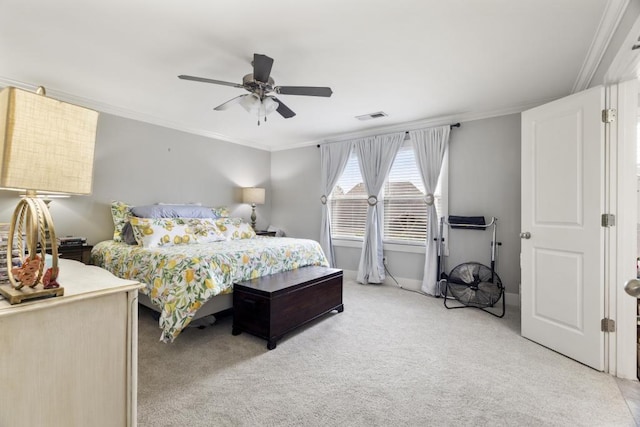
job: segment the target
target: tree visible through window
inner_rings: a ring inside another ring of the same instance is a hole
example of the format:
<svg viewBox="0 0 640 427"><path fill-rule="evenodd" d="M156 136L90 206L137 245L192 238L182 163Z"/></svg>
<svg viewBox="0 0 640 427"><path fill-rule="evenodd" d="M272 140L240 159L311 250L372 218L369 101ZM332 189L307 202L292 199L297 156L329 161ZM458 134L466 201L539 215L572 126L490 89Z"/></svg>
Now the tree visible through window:
<svg viewBox="0 0 640 427"><path fill-rule="evenodd" d="M427 207L425 201L425 189L415 159L412 145L408 140L398 153L378 201L381 203L384 228L384 240L388 242L407 243L424 243L426 237L427 219ZM367 193L361 176L356 152L352 152L347 164L346 168L329 198L332 238L353 238L360 239L364 236L367 208ZM436 194L436 207L440 204L440 197Z"/></svg>

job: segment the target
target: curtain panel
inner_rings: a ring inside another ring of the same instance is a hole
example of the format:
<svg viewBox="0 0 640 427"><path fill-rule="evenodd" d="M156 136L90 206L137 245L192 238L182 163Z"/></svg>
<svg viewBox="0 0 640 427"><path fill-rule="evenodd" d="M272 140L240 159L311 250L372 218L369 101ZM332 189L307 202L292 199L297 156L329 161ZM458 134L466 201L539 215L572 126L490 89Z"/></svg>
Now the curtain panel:
<svg viewBox="0 0 640 427"><path fill-rule="evenodd" d="M427 207L427 230L425 246L425 261L423 279L421 287L422 291L430 295L438 296L439 292L437 280L437 243L434 239L438 234L438 217L434 201L434 195L443 161L447 149L450 133L450 126L438 127L409 132L410 137L413 144L416 160L425 187Z"/></svg>
<svg viewBox="0 0 640 427"><path fill-rule="evenodd" d="M321 177L321 190L322 194L321 199L322 207L321 205L322 214L320 236L320 244L331 267L335 267L335 258L331 234L331 227L330 216L327 204L328 198L342 174L345 168L352 150L353 143L349 142L320 145Z"/></svg>
<svg viewBox="0 0 640 427"><path fill-rule="evenodd" d="M383 262L383 212L383 204L378 202L381 190L398 151L402 146L405 136L404 132L386 135L363 138L354 141L354 148L358 155L359 164L364 185L369 196L362 251L357 274L357 281L364 284L369 283L382 283L385 278L385 274Z"/></svg>

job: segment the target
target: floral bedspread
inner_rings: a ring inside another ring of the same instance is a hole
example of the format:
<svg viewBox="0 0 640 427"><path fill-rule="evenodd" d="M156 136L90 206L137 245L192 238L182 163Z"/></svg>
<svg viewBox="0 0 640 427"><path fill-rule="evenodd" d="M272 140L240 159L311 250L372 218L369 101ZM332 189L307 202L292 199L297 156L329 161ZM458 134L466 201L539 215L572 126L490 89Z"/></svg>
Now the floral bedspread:
<svg viewBox="0 0 640 427"><path fill-rule="evenodd" d="M232 292L232 284L236 282L310 265L329 266L318 241L303 239L263 237L256 238L158 248L147 248L110 240L97 243L92 250L92 263L109 271L118 277L138 281L147 286L142 290L161 310L159 323L162 330L161 341L172 342L190 322L196 312L203 304L216 295Z"/></svg>

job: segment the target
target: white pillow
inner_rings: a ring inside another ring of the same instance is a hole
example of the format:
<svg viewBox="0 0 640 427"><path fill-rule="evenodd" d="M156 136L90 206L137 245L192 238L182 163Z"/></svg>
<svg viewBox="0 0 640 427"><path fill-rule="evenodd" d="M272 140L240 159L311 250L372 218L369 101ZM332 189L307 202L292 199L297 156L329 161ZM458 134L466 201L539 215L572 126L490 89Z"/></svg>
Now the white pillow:
<svg viewBox="0 0 640 427"><path fill-rule="evenodd" d="M225 236L227 240L231 240L252 238L256 237L256 233L251 226L240 218L219 218L215 220L215 222L219 229Z"/></svg>
<svg viewBox="0 0 640 427"><path fill-rule="evenodd" d="M212 242L226 240L224 234L220 232L213 219L205 218L147 218L131 217L130 221L137 243L145 247L161 247Z"/></svg>

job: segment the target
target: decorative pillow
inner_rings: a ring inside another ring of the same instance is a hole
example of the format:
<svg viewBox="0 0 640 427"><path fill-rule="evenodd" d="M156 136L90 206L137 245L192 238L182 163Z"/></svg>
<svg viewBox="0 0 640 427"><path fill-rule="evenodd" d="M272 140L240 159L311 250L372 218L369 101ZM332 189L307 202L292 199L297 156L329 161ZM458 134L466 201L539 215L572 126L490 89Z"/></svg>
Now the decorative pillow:
<svg viewBox="0 0 640 427"><path fill-rule="evenodd" d="M132 245L138 245L138 243L136 239L134 234L132 225L131 225L130 221L127 221L123 228L122 233L122 241L127 244Z"/></svg>
<svg viewBox="0 0 640 427"><path fill-rule="evenodd" d="M242 218L220 218L214 221L219 229L225 236L227 240L246 239L256 237L256 233L250 225L242 220Z"/></svg>
<svg viewBox="0 0 640 427"><path fill-rule="evenodd" d="M123 202L117 201L112 201L111 207L111 211L113 219L114 225L114 231L113 240L119 242L123 241L123 229L126 223L128 223L131 216L131 206Z"/></svg>
<svg viewBox="0 0 640 427"><path fill-rule="evenodd" d="M211 209L216 217L217 218L228 218L229 216L229 212L227 207L225 206L220 206L222 207L211 208Z"/></svg>
<svg viewBox="0 0 640 427"><path fill-rule="evenodd" d="M131 208L131 215L142 218L218 218L219 216L214 212L212 208L189 204L176 205L162 204L157 204L155 205L150 205L136 206Z"/></svg>
<svg viewBox="0 0 640 427"><path fill-rule="evenodd" d="M203 243L225 240L225 236L220 232L213 219L201 218L145 218L131 217L130 222L136 239L139 244L145 247L159 247Z"/></svg>
<svg viewBox="0 0 640 427"><path fill-rule="evenodd" d="M163 202L159 202L155 204L158 205L187 205L198 206L202 206L202 203L200 202L179 203L171 203Z"/></svg>

